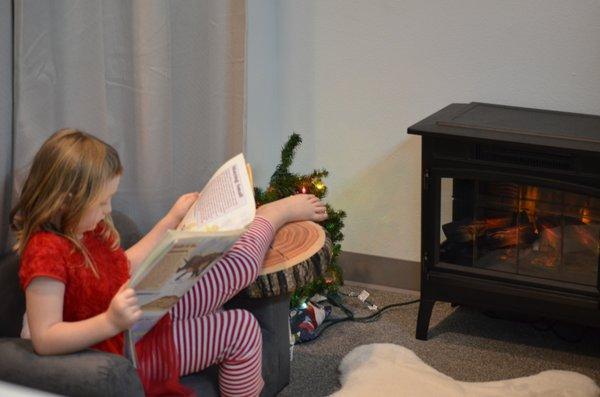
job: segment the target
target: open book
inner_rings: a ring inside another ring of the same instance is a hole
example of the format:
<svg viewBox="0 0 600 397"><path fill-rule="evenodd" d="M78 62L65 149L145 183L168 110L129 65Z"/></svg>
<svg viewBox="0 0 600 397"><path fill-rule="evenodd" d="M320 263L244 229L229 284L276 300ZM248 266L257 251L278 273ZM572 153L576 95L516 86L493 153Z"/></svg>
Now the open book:
<svg viewBox="0 0 600 397"><path fill-rule="evenodd" d="M240 237L255 217L255 205L251 177L242 153L228 161L216 171L201 192L198 199L192 206L175 231L170 229L163 238L148 255L131 278L130 287L134 288L144 315L125 335L125 354L137 368L135 345L196 282Z"/></svg>

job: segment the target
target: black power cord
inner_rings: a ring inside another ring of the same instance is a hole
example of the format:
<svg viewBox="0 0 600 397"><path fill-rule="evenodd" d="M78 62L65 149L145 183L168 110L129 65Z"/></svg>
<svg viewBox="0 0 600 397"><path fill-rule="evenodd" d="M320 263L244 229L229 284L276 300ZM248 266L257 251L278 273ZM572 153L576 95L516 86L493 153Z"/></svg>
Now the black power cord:
<svg viewBox="0 0 600 397"><path fill-rule="evenodd" d="M325 330L334 325L348 321L363 322L365 323L377 321L385 311L394 308L416 303L420 301L420 299L388 305L381 308L371 315L363 317L355 317L353 312L344 305L339 294L335 293L333 294L328 294L327 299L330 303L341 309L346 315L346 317L324 320L322 324L315 330L316 332L315 337L309 340L303 341L299 340L295 344L303 344L311 342L315 340L324 333Z"/></svg>

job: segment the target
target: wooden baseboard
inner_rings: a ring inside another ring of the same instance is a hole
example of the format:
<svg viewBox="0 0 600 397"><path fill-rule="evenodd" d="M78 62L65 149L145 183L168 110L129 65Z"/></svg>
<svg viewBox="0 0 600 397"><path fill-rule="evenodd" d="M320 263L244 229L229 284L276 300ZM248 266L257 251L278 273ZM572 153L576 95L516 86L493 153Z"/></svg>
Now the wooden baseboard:
<svg viewBox="0 0 600 397"><path fill-rule="evenodd" d="M347 281L381 286L404 290L416 291L420 291L420 278L421 268L419 262L384 257L351 252L342 251L338 258L338 262L342 268L344 281Z"/></svg>

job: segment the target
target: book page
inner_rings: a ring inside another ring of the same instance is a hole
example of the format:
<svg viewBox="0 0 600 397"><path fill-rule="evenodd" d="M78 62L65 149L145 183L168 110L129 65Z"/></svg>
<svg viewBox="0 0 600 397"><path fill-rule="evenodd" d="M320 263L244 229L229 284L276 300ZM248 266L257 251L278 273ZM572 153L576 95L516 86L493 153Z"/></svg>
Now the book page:
<svg viewBox="0 0 600 397"><path fill-rule="evenodd" d="M190 209L176 230L193 230L208 231L229 230L242 228L253 220L255 213L255 204L253 190L243 154L239 154L223 165L213 176L201 191L199 199Z"/></svg>
<svg viewBox="0 0 600 397"><path fill-rule="evenodd" d="M156 258L154 263L147 266L132 278L130 286L135 289L139 304L143 312L143 317L131 328L131 343L135 344L141 337L151 329L154 325L197 281L239 238L246 229L239 229L231 231L210 233L169 231L166 245L167 252Z"/></svg>

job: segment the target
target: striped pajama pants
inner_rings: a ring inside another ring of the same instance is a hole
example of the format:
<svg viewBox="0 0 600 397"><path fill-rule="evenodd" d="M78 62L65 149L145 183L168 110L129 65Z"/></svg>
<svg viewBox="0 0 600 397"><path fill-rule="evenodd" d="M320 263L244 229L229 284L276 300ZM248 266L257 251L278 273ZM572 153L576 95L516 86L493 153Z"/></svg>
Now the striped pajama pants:
<svg viewBox="0 0 600 397"><path fill-rule="evenodd" d="M214 364L219 364L219 387L222 396L255 396L259 394L264 384L261 374L262 356L262 335L257 320L248 311L240 309L230 310L223 310L222 305L255 280L275 231L269 221L257 216L250 227L232 247L179 301L171 310L175 345L178 351L180 376L200 371Z"/></svg>

